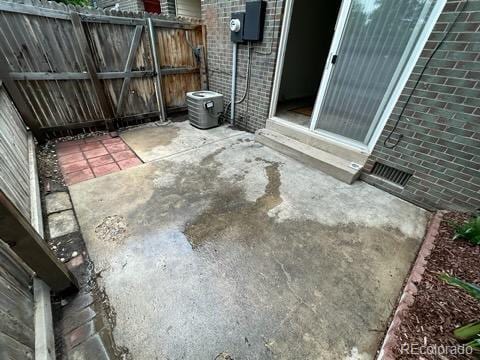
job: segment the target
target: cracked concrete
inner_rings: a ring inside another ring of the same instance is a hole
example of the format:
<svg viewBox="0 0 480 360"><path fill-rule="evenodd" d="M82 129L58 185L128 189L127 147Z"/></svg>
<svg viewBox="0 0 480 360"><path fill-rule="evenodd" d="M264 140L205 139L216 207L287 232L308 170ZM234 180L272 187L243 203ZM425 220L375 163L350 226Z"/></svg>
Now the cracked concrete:
<svg viewBox="0 0 480 360"><path fill-rule="evenodd" d="M254 142L251 134L220 128L214 132L197 130L184 123L174 123L166 126L172 138L155 142L150 128L134 129L137 145L144 136L150 139L137 148L127 133L121 135L141 158L150 162L137 167L71 186L70 190L77 216L91 257L102 276L100 280L117 315L114 333L116 342L129 348L133 357L139 359L214 359L217 355L241 359L370 359L374 357L391 311L422 239L428 215L425 211L361 182L349 186ZM111 218L122 219L122 241L108 241L95 230Z"/></svg>

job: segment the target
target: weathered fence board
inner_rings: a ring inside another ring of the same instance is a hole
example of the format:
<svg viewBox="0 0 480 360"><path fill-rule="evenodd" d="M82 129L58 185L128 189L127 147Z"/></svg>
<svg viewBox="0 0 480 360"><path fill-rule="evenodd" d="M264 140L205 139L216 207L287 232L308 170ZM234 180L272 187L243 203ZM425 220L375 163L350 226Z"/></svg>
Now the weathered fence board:
<svg viewBox="0 0 480 360"><path fill-rule="evenodd" d="M30 185L28 155L28 140L27 131L18 112L12 104L8 95L0 83L0 185L0 189L3 189L7 195L19 210L26 218L30 219Z"/></svg>
<svg viewBox="0 0 480 360"><path fill-rule="evenodd" d="M0 358L4 359L33 359L34 343L34 316L33 295L31 290L32 278L32 274L20 264L18 260L8 247L0 240Z"/></svg>
<svg viewBox="0 0 480 360"><path fill-rule="evenodd" d="M35 6L21 4L14 2L0 2L0 58L8 69L0 72L0 78L4 79L16 93L17 100L24 103L25 111L31 113L29 125L38 136L37 126L44 132L66 128L97 126L102 123L110 124L117 119L155 115L162 118L166 111L185 107L185 93L207 87L201 71L207 67L204 52L204 29L200 24L172 21L156 16L150 17L156 44L152 44L148 24L150 19L141 13L104 12L78 8L52 3Z"/></svg>

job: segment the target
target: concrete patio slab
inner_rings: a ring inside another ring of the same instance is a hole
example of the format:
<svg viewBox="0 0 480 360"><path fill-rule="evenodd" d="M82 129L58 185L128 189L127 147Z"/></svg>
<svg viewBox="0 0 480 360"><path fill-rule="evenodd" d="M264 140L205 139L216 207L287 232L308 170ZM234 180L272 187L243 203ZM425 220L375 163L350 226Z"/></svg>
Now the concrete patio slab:
<svg viewBox="0 0 480 360"><path fill-rule="evenodd" d="M190 125L188 121L177 122L165 124L159 123L149 123L142 126L125 131L121 133L122 139L132 148L142 161L147 162L164 158L190 149L199 147L230 137L239 135L242 132L233 130L225 125L210 129L207 131L196 128Z"/></svg>
<svg viewBox="0 0 480 360"><path fill-rule="evenodd" d="M214 359L220 354L237 359L372 359L384 333L388 319L423 236L428 214L423 210L362 182L347 185L254 142L252 134L224 130L224 137L202 146L195 143L179 145L174 139L191 137L184 123L157 128L178 137L156 143L147 133L143 144L138 133L138 146L124 139L143 160L164 156L168 158L70 186L75 210L91 257L116 314L115 340L120 345L127 346L135 359ZM209 137L209 131L202 131L202 136Z"/></svg>

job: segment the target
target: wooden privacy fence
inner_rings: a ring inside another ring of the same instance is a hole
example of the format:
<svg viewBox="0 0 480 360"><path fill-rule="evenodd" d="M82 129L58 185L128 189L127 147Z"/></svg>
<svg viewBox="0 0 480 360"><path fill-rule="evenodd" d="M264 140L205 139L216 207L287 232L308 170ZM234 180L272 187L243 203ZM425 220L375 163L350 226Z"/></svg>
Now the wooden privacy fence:
<svg viewBox="0 0 480 360"><path fill-rule="evenodd" d="M190 23L168 20L157 15L94 10L69 6L58 3L40 3L32 5L0 1L0 77L22 116L37 137L60 130L101 126L105 124L110 128L124 120L147 118L155 116L165 119L166 112L185 108L185 92L207 88L205 42L206 36L204 27L194 22Z"/></svg>

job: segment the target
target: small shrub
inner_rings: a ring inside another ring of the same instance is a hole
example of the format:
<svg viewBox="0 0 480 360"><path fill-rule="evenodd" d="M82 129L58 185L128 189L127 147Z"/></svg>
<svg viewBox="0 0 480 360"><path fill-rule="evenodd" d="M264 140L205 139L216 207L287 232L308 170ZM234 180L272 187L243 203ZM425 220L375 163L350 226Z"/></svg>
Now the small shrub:
<svg viewBox="0 0 480 360"><path fill-rule="evenodd" d="M475 245L480 245L480 216L476 216L476 217L472 219L467 222L456 227L455 230L454 240L461 238L466 240Z"/></svg>

